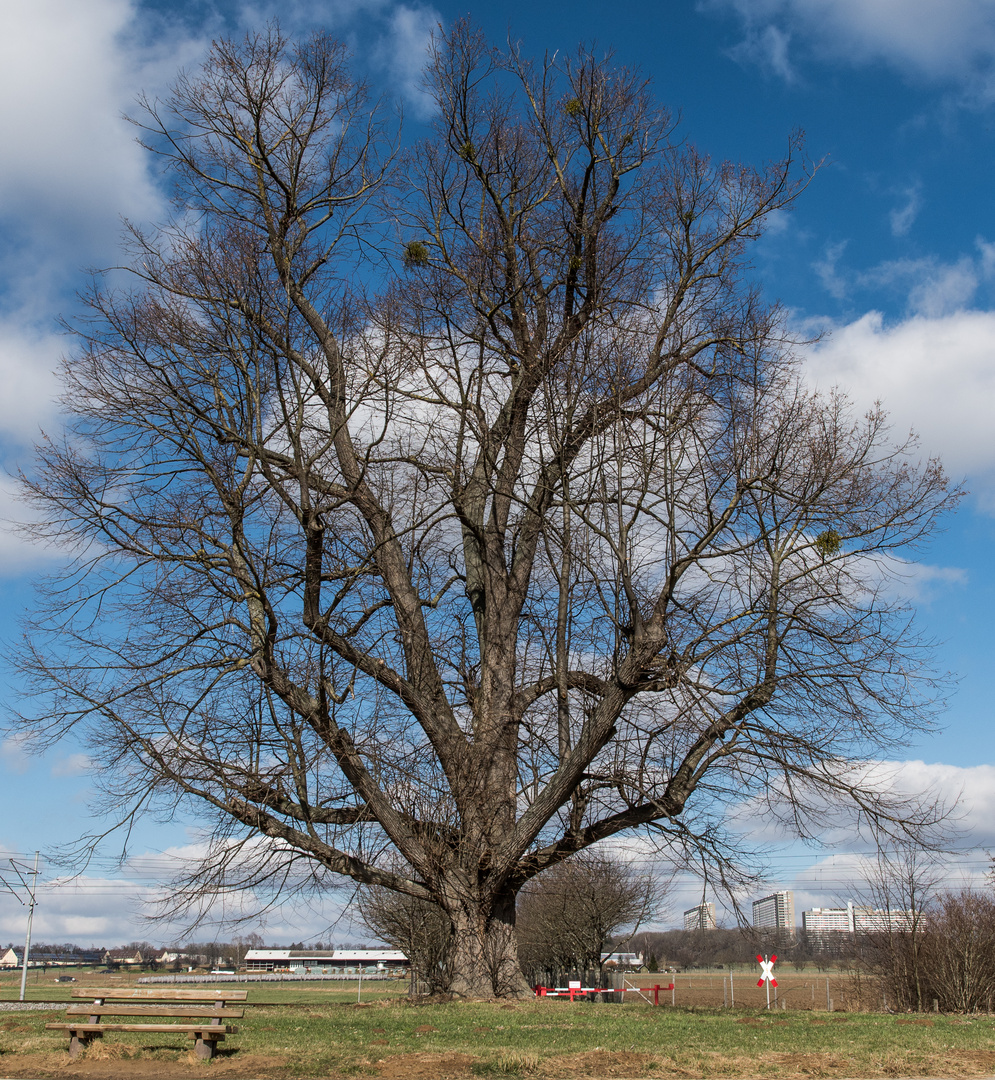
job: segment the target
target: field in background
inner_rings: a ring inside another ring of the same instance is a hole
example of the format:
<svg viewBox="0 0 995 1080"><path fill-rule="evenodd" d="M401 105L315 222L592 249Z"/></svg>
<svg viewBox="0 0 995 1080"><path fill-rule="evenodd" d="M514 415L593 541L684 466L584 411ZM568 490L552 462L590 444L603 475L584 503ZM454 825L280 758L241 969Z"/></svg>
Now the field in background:
<svg viewBox="0 0 995 1080"><path fill-rule="evenodd" d="M632 974L624 976L627 985L641 988L644 994L651 997L653 983L661 985L660 1004L670 1006L672 997L677 1007L718 1008L729 1006L755 1011L766 1007L766 991L756 986L758 974L745 969L731 972L724 970L685 973ZM779 987L771 993L772 1004L783 1010L826 1010L829 999L836 1010L882 1007L880 996L870 985L857 984L847 975L813 972L776 972ZM50 969L29 970L25 999L31 1001L70 1001L73 987L134 985L149 972L123 972L113 973ZM337 982L239 983L238 988L249 988L251 1001L279 1004L288 1003L355 1002L360 988L357 980ZM374 981L363 979L361 1000L371 1002L394 999L407 992L407 980ZM17 1000L21 974L0 971L0 1001ZM58 974L72 974L77 983L58 983ZM632 991L625 993L629 1004L642 1000ZM666 988L670 982L676 983L673 995Z"/></svg>
<svg viewBox="0 0 995 1080"><path fill-rule="evenodd" d="M71 1001L73 989L92 987L115 987L139 985L139 979L160 973L122 971L112 974L102 971L50 968L29 970L25 996L25 1001ZM251 1000L260 1003L287 1004L334 1002L348 1003L355 1002L360 988L357 980L326 982L251 983L224 984L230 988L249 989ZM396 998L407 991L408 979L386 981L363 979L360 1000L367 1002ZM20 987L20 973L0 972L0 1002L18 1000ZM76 983L58 983L59 975L75 977Z"/></svg>
<svg viewBox="0 0 995 1080"><path fill-rule="evenodd" d="M757 986L759 966L755 972L744 969L731 972L727 970L681 973L638 974L625 976L626 985L640 987L646 995L655 982L663 988L674 982L675 991L661 989L659 996L661 1003L671 1004L671 998L677 1006L697 1008L737 1007L755 1011L766 1008L767 996L766 989ZM855 979L848 974L819 972L814 969L810 972L775 972L778 987L770 990L771 1008L782 1010L827 1011L831 1007L836 1010L873 1009L883 1006L880 994L873 985Z"/></svg>
<svg viewBox="0 0 995 1080"><path fill-rule="evenodd" d="M729 1006L755 1011L765 1008L767 992L756 985L759 972L718 970L684 973L632 974L624 976L628 985L638 987L651 998L653 983L661 985L660 1004L670 1007L672 995L675 1005L686 1008L721 1008ZM781 1010L826 1011L829 1000L835 1010L880 1009L884 1003L872 984L855 982L849 975L835 973L775 971L779 985L771 994L772 1005ZM49 968L29 970L26 992L26 1001L70 1001L73 987L132 985L150 972L124 972L112 973ZM359 985L356 980L337 982L239 983L237 987L250 989L250 999L258 1003L297 1004L356 1001ZM407 993L408 979L384 981L362 980L361 1001L372 1002L393 999ZM20 972L0 972L0 1002L18 999ZM58 974L75 976L77 983L58 983ZM629 1004L642 1000L632 991L625 993ZM664 988L674 981L674 994Z"/></svg>

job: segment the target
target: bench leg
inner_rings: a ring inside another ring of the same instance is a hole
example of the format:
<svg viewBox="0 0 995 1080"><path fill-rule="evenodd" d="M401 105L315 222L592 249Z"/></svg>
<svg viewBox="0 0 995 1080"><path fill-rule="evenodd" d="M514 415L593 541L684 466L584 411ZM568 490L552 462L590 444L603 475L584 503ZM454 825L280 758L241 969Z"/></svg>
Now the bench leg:
<svg viewBox="0 0 995 1080"><path fill-rule="evenodd" d="M206 1040L202 1038L197 1038L195 1042L194 1051L196 1057L207 1060L213 1058L215 1047L215 1041L211 1039Z"/></svg>
<svg viewBox="0 0 995 1080"><path fill-rule="evenodd" d="M95 1034L80 1035L74 1032L70 1035L69 1054L71 1059L76 1058L92 1039L101 1037L101 1034L93 1033Z"/></svg>

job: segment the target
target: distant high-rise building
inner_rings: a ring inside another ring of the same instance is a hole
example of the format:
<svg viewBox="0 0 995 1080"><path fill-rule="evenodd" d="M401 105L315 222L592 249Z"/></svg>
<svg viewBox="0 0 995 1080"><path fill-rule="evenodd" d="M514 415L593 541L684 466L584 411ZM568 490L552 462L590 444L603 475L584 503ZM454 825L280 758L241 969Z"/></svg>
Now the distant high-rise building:
<svg viewBox="0 0 995 1080"><path fill-rule="evenodd" d="M855 906L851 900L845 908L815 908L802 912L802 925L807 934L816 936L837 933L875 933L909 931L914 924L914 913L910 911L874 909L864 906Z"/></svg>
<svg viewBox="0 0 995 1080"><path fill-rule="evenodd" d="M779 930L795 934L795 917L793 892L789 890L782 890L770 894L754 901L752 905L753 925L755 929L764 929Z"/></svg>
<svg viewBox="0 0 995 1080"><path fill-rule="evenodd" d="M846 908L815 908L802 912L802 926L806 934L818 936L833 933L847 932L854 933L854 908L852 903L848 903Z"/></svg>
<svg viewBox="0 0 995 1080"><path fill-rule="evenodd" d="M854 926L856 932L867 933L898 932L907 932L913 930L915 923L915 912L906 910L893 910L873 909L866 907L856 907L854 911Z"/></svg>
<svg viewBox="0 0 995 1080"><path fill-rule="evenodd" d="M684 930L710 930L716 928L715 906L713 902L706 902L684 911Z"/></svg>

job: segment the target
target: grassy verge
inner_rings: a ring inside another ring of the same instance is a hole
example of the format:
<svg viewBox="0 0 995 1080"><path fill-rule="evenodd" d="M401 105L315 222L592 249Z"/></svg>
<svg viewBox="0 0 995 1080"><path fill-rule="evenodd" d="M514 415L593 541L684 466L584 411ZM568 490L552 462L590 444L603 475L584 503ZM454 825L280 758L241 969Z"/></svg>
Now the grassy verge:
<svg viewBox="0 0 995 1080"><path fill-rule="evenodd" d="M766 1016L724 1011L540 1002L516 1005L379 1003L360 1007L330 1002L285 1008L253 1006L217 1060L199 1069L225 1076L378 1076L399 1079L418 1076L655 1077L888 1077L911 1076L964 1077L991 1075L995 1068L995 1021L989 1017L899 1017L869 1014L786 1014ZM43 1028L57 1014L10 1013L0 1015L0 1070L6 1077L66 1069L66 1037ZM171 1061L191 1075L184 1036L110 1034L86 1053L94 1068L127 1058L133 1073L141 1061L155 1063L155 1075L169 1076Z"/></svg>

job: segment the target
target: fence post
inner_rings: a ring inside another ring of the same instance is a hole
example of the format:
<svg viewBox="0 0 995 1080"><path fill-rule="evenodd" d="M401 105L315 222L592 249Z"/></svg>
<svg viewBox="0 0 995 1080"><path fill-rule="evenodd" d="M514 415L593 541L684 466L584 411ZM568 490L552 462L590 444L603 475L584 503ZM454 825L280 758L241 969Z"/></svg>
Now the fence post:
<svg viewBox="0 0 995 1080"><path fill-rule="evenodd" d="M832 1000L830 996L830 981L828 976L826 979L826 991L827 1011L832 1011Z"/></svg>

